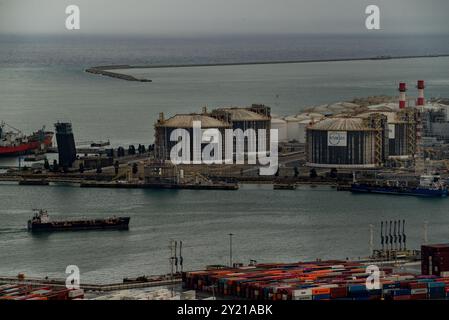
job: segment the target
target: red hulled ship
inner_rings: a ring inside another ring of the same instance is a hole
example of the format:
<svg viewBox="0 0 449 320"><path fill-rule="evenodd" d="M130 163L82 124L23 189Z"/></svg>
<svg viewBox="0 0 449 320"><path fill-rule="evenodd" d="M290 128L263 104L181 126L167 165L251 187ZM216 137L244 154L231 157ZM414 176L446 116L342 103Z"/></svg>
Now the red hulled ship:
<svg viewBox="0 0 449 320"><path fill-rule="evenodd" d="M0 125L0 156L10 156L24 154L46 150L47 147L51 147L54 133L53 132L45 131L45 127L35 132L30 135L24 135L21 131L10 126L3 122ZM6 126L12 129L12 131L5 131Z"/></svg>

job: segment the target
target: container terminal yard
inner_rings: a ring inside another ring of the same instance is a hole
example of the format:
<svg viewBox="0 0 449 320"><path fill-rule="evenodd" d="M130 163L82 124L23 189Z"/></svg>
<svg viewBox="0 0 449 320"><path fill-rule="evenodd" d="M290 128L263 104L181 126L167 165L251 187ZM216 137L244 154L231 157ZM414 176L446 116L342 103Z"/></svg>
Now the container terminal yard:
<svg viewBox="0 0 449 320"><path fill-rule="evenodd" d="M219 265L209 266L204 270L171 273L167 275L132 279L125 279L122 283L96 285L82 283L79 288L66 289L64 280L29 278L22 274L15 277L0 277L0 300L145 300L257 300L264 301L287 300L406 300L449 299L449 267L446 262L449 256L449 244L422 245L419 258L414 251L406 250L405 244L399 246L396 240L389 245L395 249L388 249L388 245L380 251L395 259L383 260L373 255L363 260L337 260L288 263L252 263L248 265L234 263L232 267ZM375 267L377 283L368 279L372 274Z"/></svg>

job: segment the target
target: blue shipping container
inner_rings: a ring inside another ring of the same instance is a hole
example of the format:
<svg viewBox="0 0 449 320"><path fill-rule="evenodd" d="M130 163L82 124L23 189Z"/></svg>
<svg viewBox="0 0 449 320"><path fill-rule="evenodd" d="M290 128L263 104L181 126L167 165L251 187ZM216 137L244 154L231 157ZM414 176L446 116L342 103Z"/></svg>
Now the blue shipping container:
<svg viewBox="0 0 449 320"><path fill-rule="evenodd" d="M400 283L399 282L395 282L393 283L389 283L383 284L382 288L385 289L393 289L398 288L400 287Z"/></svg>
<svg viewBox="0 0 449 320"><path fill-rule="evenodd" d="M382 293L382 289L374 289L372 290L368 290L369 294L372 295L381 295Z"/></svg>
<svg viewBox="0 0 449 320"><path fill-rule="evenodd" d="M366 285L350 285L348 289L350 293L351 292L360 292L367 291Z"/></svg>
<svg viewBox="0 0 449 320"><path fill-rule="evenodd" d="M313 297L313 300L318 300L329 299L331 298L330 294L322 294L318 295L314 295Z"/></svg>
<svg viewBox="0 0 449 320"><path fill-rule="evenodd" d="M363 300L368 300L371 298L368 296L362 296L360 297L354 297L354 300L360 300L358 301Z"/></svg>
<svg viewBox="0 0 449 320"><path fill-rule="evenodd" d="M410 295L411 294L411 290L409 289L394 289L396 290L392 290L391 294L394 296Z"/></svg>

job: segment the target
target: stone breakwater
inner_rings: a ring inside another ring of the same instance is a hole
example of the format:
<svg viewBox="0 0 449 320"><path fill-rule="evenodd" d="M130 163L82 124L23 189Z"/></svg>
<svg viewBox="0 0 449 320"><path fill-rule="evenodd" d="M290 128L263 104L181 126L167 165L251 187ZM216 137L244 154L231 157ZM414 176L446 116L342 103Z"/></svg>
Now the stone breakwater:
<svg viewBox="0 0 449 320"><path fill-rule="evenodd" d="M143 78L137 78L133 76L120 73L112 71L110 70L121 69L126 69L131 67L126 65L125 65L122 65L118 66L99 66L86 69L85 71L89 73L106 76L118 79L129 81L148 82L152 82L152 80Z"/></svg>
<svg viewBox="0 0 449 320"><path fill-rule="evenodd" d="M94 74L98 74L128 81L151 82L153 80L147 79L137 78L133 76L120 73L112 70L139 69L170 68L201 67L228 66L251 65L278 64L305 63L332 62L358 61L377 60L407 59L424 58L449 57L449 53L442 54L417 55L399 56L377 56L371 57L349 58L321 59L290 60L258 61L233 62L225 63L211 63L189 64L171 64L149 65L112 65L91 67L84 71Z"/></svg>

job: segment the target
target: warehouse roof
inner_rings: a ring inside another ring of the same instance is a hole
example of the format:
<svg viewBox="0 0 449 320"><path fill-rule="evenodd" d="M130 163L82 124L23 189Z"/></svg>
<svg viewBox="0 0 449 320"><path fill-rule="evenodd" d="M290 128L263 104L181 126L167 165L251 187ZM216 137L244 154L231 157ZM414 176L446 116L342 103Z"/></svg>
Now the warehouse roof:
<svg viewBox="0 0 449 320"><path fill-rule="evenodd" d="M341 131L359 131L372 130L371 128L367 127L364 123L363 119L359 118L347 117L340 117L338 118L327 118L318 122L310 127L310 129L315 130Z"/></svg>
<svg viewBox="0 0 449 320"><path fill-rule="evenodd" d="M254 112L245 108L233 107L229 107L231 108L220 108L215 110L218 111L224 111L232 115L231 116L232 121L265 121L270 120L270 117Z"/></svg>
<svg viewBox="0 0 449 320"><path fill-rule="evenodd" d="M193 121L201 121L201 128L229 128L230 124L206 115L198 114L178 114L162 122L155 125L159 127L184 128L193 128Z"/></svg>

